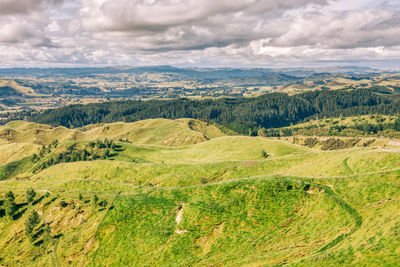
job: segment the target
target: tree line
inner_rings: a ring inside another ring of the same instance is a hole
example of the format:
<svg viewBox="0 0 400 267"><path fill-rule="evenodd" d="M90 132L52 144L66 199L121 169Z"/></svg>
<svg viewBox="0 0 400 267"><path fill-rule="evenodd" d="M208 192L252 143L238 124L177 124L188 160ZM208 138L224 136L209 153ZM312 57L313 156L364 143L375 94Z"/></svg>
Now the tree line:
<svg viewBox="0 0 400 267"><path fill-rule="evenodd" d="M315 91L292 95L281 93L271 93L252 98L232 98L197 100L182 99L168 100L156 100L142 101L138 100L116 101L83 105L72 105L52 110L48 110L32 117L31 120L40 123L50 124L55 126L78 127L95 123L108 123L120 121L131 122L145 119L158 118L174 119L183 118L190 118L214 121L240 133L249 134L256 134L260 128L272 128L283 127L309 120L318 116L334 117L340 115L349 116L369 114L374 113L379 114L392 115L400 113L400 107L397 103L397 97L381 95L365 89L357 90Z"/></svg>

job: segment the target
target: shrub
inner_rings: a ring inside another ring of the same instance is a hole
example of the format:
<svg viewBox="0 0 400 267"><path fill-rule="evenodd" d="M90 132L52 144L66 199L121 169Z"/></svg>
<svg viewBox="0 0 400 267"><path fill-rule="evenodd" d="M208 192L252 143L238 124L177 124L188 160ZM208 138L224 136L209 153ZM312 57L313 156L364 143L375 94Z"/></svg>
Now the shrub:
<svg viewBox="0 0 400 267"><path fill-rule="evenodd" d="M262 157L264 158L268 158L269 156L269 154L264 150L262 150Z"/></svg>
<svg viewBox="0 0 400 267"><path fill-rule="evenodd" d="M106 207L108 204L109 203L105 200L102 200L101 203L100 201L98 205L102 207Z"/></svg>
<svg viewBox="0 0 400 267"><path fill-rule="evenodd" d="M62 200L61 199L59 203L60 207L64 208L68 206L68 203L66 201Z"/></svg>

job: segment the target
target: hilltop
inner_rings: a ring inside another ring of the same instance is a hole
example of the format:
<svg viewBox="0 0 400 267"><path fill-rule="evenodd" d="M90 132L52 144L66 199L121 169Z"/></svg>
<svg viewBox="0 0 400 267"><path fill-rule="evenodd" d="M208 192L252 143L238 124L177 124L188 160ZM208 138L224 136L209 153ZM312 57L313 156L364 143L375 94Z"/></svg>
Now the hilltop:
<svg viewBox="0 0 400 267"><path fill-rule="evenodd" d="M28 265L72 265L95 266L100 262L104 265L165 265L169 266L221 264L235 266L271 266L279 264L306 266L368 265L374 262L395 265L399 262L400 220L394 211L400 208L399 184L400 170L400 155L396 150L371 144L367 146L331 151L325 151L270 138L229 135L217 125L191 119L168 120L155 119L128 123L117 123L90 125L75 129L18 121L11 122L1 128L2 152L0 174L0 264L17 266ZM14 213L8 216L10 199L4 195L10 190L14 193L16 206ZM32 220L32 235L25 224L35 210L39 219ZM27 191L31 187L36 193L30 203L27 199Z"/></svg>

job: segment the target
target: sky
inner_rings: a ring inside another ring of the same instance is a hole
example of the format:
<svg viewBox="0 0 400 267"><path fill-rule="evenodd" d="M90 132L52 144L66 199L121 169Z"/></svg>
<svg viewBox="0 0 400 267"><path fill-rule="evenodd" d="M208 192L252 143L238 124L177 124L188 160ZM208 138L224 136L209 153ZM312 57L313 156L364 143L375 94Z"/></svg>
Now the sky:
<svg viewBox="0 0 400 267"><path fill-rule="evenodd" d="M97 66L140 66L169 65L181 67L263 67L267 68L354 65L382 68L400 69L400 0L0 0L0 68L17 67L74 67Z"/></svg>

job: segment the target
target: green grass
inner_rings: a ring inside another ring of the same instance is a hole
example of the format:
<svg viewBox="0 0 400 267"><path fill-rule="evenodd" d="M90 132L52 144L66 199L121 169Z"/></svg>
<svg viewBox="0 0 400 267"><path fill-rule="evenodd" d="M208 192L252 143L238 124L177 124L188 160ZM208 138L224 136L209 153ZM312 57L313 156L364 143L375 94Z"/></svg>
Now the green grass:
<svg viewBox="0 0 400 267"><path fill-rule="evenodd" d="M8 163L2 166L0 166L0 180L4 180L12 178L16 176L17 175L29 170L32 166L31 159L31 157L26 158Z"/></svg>
<svg viewBox="0 0 400 267"><path fill-rule="evenodd" d="M263 151L267 152L270 158L280 156L284 156L290 154L310 151L310 149L293 145L279 141L248 137L238 136L232 137L221 137L197 144L193 145L176 148L171 148L156 146L142 146L131 144L123 144L124 151L115 159L129 161L139 157L150 162L179 163L198 163L230 161L255 160L264 160Z"/></svg>
<svg viewBox="0 0 400 267"><path fill-rule="evenodd" d="M116 205L104 221L99 233L99 249L89 254L88 262L101 262L107 265L168 265L172 266L193 265L201 266L214 264L233 265L241 265L246 263L270 261L278 263L288 257L296 258L301 257L301 252L304 246L309 253L317 251L322 245L350 227L352 223L351 217L326 195L319 193L313 195L307 194L301 186L286 180L238 182L228 184L180 190L159 190L122 197L117 200ZM176 221L177 209L182 206L184 202L182 221L177 225ZM330 221L333 216L342 219L340 224ZM315 212L327 219L323 220L311 214ZM188 231L181 234L175 233L176 230ZM296 232L302 234L293 237ZM290 246L296 242L295 248ZM116 255L116 250L122 253Z"/></svg>
<svg viewBox="0 0 400 267"><path fill-rule="evenodd" d="M400 261L400 219L397 212L400 208L400 155L397 151L381 148L356 148L333 151L322 151L290 144L283 141L264 138L236 136L220 136L218 131L203 122L152 120L128 125L121 123L109 125L93 125L80 129L76 140L65 138L55 150L44 156L44 160L74 143L83 145L93 138L110 135L119 137L113 140L121 147L117 154L106 160L81 161L55 164L37 173L32 172L34 165L28 156L37 151L38 145L17 142L24 135L23 142L52 140L46 131L56 131L51 127L15 121L5 126L24 134L4 146L22 154L0 165L0 183L0 265L23 266L55 265L92 266L104 265L113 266L129 265L144 266L185 266L189 265L270 266L286 264L300 266L364 266L375 265L396 266ZM38 242L45 239L41 230L45 222L50 225L52 236L51 242L33 245L24 234L24 223L31 208L37 210L41 218L41 224L36 230ZM14 221L5 216L3 197L9 189L17 195L18 215ZM32 187L38 194L34 206L26 205L25 191ZM131 143L118 141L123 131L127 131L137 137ZM108 202L105 208L93 205L93 194ZM177 133L183 129L187 132L181 136ZM204 137L195 141L199 132ZM50 197L41 198L49 190ZM181 221L177 223L177 215L181 214ZM68 205L62 207L62 200ZM154 136L160 130L159 137Z"/></svg>

